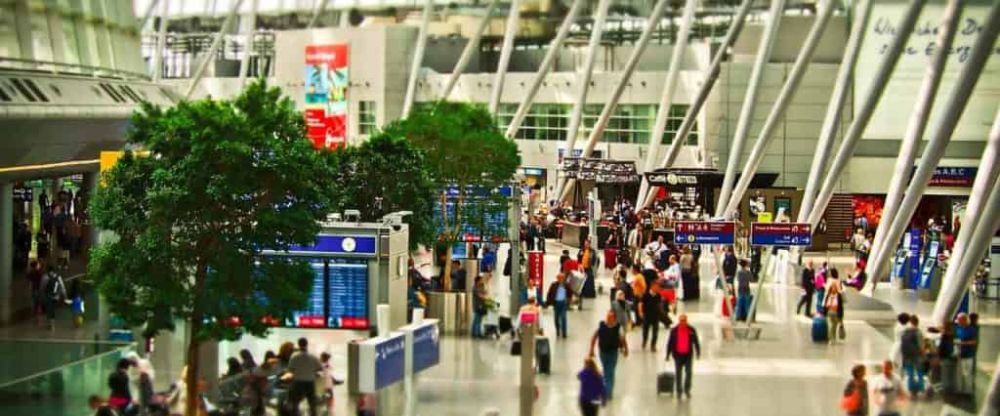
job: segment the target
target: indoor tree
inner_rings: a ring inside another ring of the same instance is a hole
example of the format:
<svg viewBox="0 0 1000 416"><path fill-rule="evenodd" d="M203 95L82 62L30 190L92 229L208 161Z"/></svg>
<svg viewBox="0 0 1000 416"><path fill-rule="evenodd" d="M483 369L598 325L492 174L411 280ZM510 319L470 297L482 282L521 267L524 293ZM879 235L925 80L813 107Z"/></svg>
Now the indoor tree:
<svg viewBox="0 0 1000 416"><path fill-rule="evenodd" d="M398 137L405 137L424 153L425 161L436 182L436 187L442 210L435 220L438 225L438 246L445 246L443 281L445 290L451 289L450 268L453 244L463 238L463 229L475 228L483 223L483 215L491 215L506 209L505 200L496 196L495 190L512 180L521 161L516 144L502 135L492 114L484 106L467 103L439 101L419 107L405 119L394 122L385 127L385 134ZM459 191L449 195L449 188ZM446 209L450 203L454 206L454 210ZM467 200L470 195L478 196Z"/></svg>
<svg viewBox="0 0 1000 416"><path fill-rule="evenodd" d="M198 397L199 347L204 341L237 338L242 334L265 335L273 322L282 322L306 303L314 273L302 261L261 256L261 249L284 250L295 244L312 244L320 229L319 222L330 212L332 167L329 153L316 151L306 138L302 115L280 91L258 80L233 100L181 102L168 109L146 104L134 114L127 135L128 144L149 151L148 157L137 157L129 152L103 176L103 186L97 191L91 207L91 216L99 228L110 231L117 237L92 249L88 274L94 278L111 311L133 327L142 327L145 336L175 329L175 322L184 321L188 330L186 415L194 415Z"/></svg>

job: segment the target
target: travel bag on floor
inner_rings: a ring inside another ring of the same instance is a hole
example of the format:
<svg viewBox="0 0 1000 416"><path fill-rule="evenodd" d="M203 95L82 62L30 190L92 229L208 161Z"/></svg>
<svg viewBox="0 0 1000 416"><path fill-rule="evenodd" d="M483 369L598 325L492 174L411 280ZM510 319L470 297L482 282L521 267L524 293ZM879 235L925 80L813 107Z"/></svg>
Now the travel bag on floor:
<svg viewBox="0 0 1000 416"><path fill-rule="evenodd" d="M811 333L813 342L828 342L828 323L826 317L820 314L816 314L816 315L813 319Z"/></svg>
<svg viewBox="0 0 1000 416"><path fill-rule="evenodd" d="M668 371L664 371L657 374L657 394L673 394L675 385L675 376L673 372Z"/></svg>
<svg viewBox="0 0 1000 416"><path fill-rule="evenodd" d="M551 374L551 352L549 340L547 337L542 336L536 338L536 350L535 350L538 369L538 373L543 374Z"/></svg>

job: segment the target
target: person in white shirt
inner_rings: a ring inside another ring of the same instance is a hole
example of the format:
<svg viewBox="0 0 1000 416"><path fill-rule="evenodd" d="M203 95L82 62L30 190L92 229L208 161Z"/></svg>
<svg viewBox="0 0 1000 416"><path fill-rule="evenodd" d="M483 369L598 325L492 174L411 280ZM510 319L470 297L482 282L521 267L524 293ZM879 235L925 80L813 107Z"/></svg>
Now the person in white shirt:
<svg viewBox="0 0 1000 416"><path fill-rule="evenodd" d="M900 416L899 404L908 397L901 381L893 372L893 364L891 360L884 360L882 366L882 373L874 379L872 385L873 401L878 416Z"/></svg>
<svg viewBox="0 0 1000 416"><path fill-rule="evenodd" d="M664 238L661 234L656 240L651 242L645 247L645 251L651 254L654 262L660 258L662 252L668 250L668 247L664 241Z"/></svg>

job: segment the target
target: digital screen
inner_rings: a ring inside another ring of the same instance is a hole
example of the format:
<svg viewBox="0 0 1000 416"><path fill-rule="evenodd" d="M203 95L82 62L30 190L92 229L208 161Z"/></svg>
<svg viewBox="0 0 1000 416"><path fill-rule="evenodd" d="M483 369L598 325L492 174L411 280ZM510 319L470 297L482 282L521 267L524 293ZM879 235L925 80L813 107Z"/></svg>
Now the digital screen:
<svg viewBox="0 0 1000 416"><path fill-rule="evenodd" d="M284 322L282 326L296 328L357 329L368 329L370 325L368 317L368 265L366 259L343 258L312 258L308 260L313 274L311 289L305 308L292 313L292 317Z"/></svg>

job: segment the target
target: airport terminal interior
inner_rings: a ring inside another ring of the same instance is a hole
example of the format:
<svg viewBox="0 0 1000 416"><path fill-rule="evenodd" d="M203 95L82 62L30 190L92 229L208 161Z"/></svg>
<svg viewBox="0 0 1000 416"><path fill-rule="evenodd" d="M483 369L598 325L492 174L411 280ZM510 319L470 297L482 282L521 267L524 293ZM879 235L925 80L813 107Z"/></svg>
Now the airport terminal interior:
<svg viewBox="0 0 1000 416"><path fill-rule="evenodd" d="M1000 266L1000 177L1000 0L0 0L0 415L80 416L323 415L1000 415Z"/></svg>

